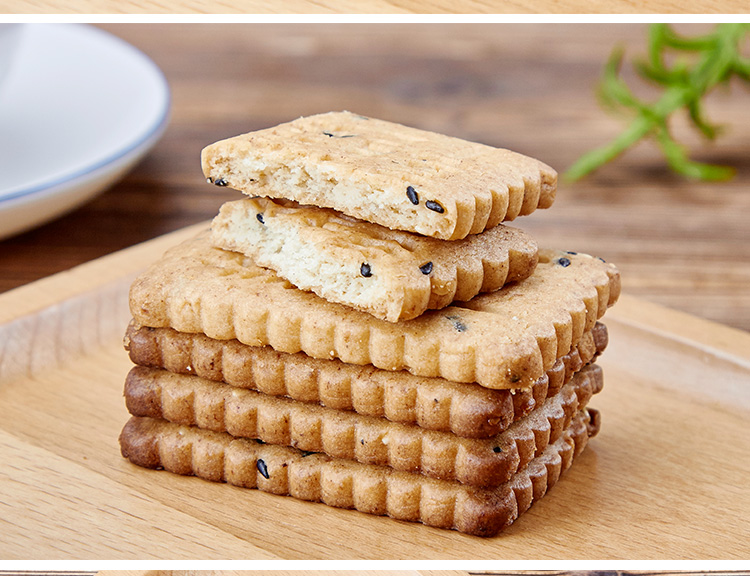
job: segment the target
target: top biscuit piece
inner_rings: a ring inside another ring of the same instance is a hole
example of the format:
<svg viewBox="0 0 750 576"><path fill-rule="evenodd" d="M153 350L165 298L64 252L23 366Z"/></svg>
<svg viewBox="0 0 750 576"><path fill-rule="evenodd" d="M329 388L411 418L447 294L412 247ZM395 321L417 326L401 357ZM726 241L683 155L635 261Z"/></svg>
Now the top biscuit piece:
<svg viewBox="0 0 750 576"><path fill-rule="evenodd" d="M202 166L207 179L217 185L231 187L249 195L289 199L304 204L335 209L350 216L385 226L441 239L454 240L479 233L498 224L552 205L556 190L557 174L552 168L536 160L514 152L345 112L332 112L303 118L271 128L216 142L202 151Z"/></svg>

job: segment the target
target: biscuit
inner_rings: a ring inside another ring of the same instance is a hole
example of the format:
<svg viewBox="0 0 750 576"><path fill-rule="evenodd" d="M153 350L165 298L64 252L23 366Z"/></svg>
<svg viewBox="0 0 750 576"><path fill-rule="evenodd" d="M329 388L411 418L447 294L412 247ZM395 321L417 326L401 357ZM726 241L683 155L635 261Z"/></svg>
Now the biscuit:
<svg viewBox="0 0 750 576"><path fill-rule="evenodd" d="M556 394L564 383L584 365L594 360L607 346L607 328L598 321L592 331L585 333L574 350L558 359L553 367L529 389L523 391L493 390L469 383L456 383L439 378L418 377L404 371L396 372L384 371L373 367L345 364L338 360L325 360L310 358L302 353L290 354L277 352L268 347L247 346L235 340L219 341L200 334L181 333L169 328L137 328L131 323L126 331L125 344L133 363L183 374L190 374L275 396L286 396L298 401L318 403L333 409L346 410L439 431L450 432L462 437L487 438L497 435L512 423L525 415L548 396Z"/></svg>
<svg viewBox="0 0 750 576"><path fill-rule="evenodd" d="M513 522L536 501L543 497L586 446L589 437L597 432L585 410L575 416L568 429L508 482L493 489L484 489L387 468L334 459L322 454L302 452L293 448L258 443L252 440L235 438L228 434L173 424L162 420L133 417L125 426L120 436L121 453L137 465L205 479L326 504L333 507L355 509L362 512L459 531L479 536L493 536Z"/></svg>
<svg viewBox="0 0 750 576"><path fill-rule="evenodd" d="M552 168L536 160L514 152L345 112L334 112L302 118L271 128L223 140L207 146L202 152L202 168L209 182L239 190L249 195L288 199L304 204L334 209L347 215L393 229L403 230L446 240L456 240L492 227L499 223L553 205L558 175Z"/></svg>
<svg viewBox="0 0 750 576"><path fill-rule="evenodd" d="M338 358L347 364L370 364L386 370L406 370L419 376L438 377L459 382L475 382L490 388L527 389L573 347L617 299L620 288L619 274L614 266L587 255L543 250L533 276L492 293L482 294L465 303L425 313L413 320L391 323L297 289L271 271L253 264L246 256L212 247L204 233L172 249L133 282L130 292L130 310L137 326L170 327L181 332L202 333L219 340L234 339L252 346L269 346L281 352L301 352L316 358Z"/></svg>
<svg viewBox="0 0 750 576"><path fill-rule="evenodd" d="M325 453L332 457L388 467L477 486L492 487L506 481L560 435L576 412L584 408L593 394L602 388L601 368L591 364L577 374L554 396L496 437L489 439L464 439L449 433L426 430L381 419L266 395L191 376L178 375L167 371L142 367L133 367L126 381L125 394L127 408L133 416L160 418L176 423L229 433L233 436L257 439L270 444L288 445L304 451Z"/></svg>
<svg viewBox="0 0 750 576"><path fill-rule="evenodd" d="M479 293L497 290L506 283L526 279L533 271L537 262L537 245L531 238L520 230L500 225L484 232L451 242L389 229L379 225L357 220L331 210L307 206L283 206L264 197L225 203L212 224L211 243L217 247L245 254L257 264L271 269L300 289L312 291L326 300L347 305L392 322L415 318L428 309L443 308L455 300L469 300Z"/></svg>

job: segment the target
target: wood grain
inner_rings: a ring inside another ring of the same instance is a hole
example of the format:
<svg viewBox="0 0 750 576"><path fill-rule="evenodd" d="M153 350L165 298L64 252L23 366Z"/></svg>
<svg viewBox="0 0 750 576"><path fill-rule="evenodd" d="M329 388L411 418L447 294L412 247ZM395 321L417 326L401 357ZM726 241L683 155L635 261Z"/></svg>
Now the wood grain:
<svg viewBox="0 0 750 576"><path fill-rule="evenodd" d="M745 487L750 468L746 430L750 409L750 334L647 303L627 295L606 315L611 344L600 361L605 373L605 389L591 403L603 413L603 430L552 492L499 537L488 540L229 486L135 467L120 457L116 439L127 417L121 390L130 364L120 342L128 316L123 295L133 275L170 245L195 232L194 228L94 261L74 270L0 296L0 344L22 340L25 348L47 351L22 355L17 348L0 348L0 493L7 496L0 501L0 556L9 559L195 558L376 559L450 558L649 559L740 559L748 556L750 497ZM98 333L83 345L71 345L72 331ZM85 300L123 302L104 306L92 304L90 314L81 306Z"/></svg>
<svg viewBox="0 0 750 576"><path fill-rule="evenodd" d="M739 0L536 0L532 2L517 0L292 0L182 0L178 2L164 2L144 0L73 0L52 2L48 0L0 0L0 13L93 14L281 14L582 14L644 13L659 14L744 13L747 7Z"/></svg>
<svg viewBox="0 0 750 576"><path fill-rule="evenodd" d="M646 27L638 25L184 25L104 25L151 56L164 71L173 91L172 119L165 136L148 157L119 184L81 209L41 228L0 243L0 290L5 290L213 216L223 201L237 198L237 194L205 184L198 162L199 149L217 139L326 110L347 109L512 149L537 157L562 171L583 152L611 140L622 128L620 121L605 114L595 102L594 87L612 47L621 43L632 56L642 55ZM681 116L673 126L676 137L693 147L695 158L737 166L737 178L724 184L689 182L671 174L652 145L645 143L595 175L575 185L561 184L555 206L515 221L544 245L594 253L616 263L621 268L626 293L750 331L750 226L746 223L750 207L750 117L747 113L748 92L736 82L708 99L706 116L727 128L717 142L709 146L699 140ZM682 31L705 31L703 26L688 26Z"/></svg>
<svg viewBox="0 0 750 576"><path fill-rule="evenodd" d="M232 556L236 549L235 538L208 524L195 521L175 508L156 515L153 511L160 509L155 500L139 490L129 489L91 469L84 454L71 458L64 458L0 430L0 453L6 458L0 478L4 496L12 495L13 502L4 502L0 525L3 535L0 551L5 560L22 559L43 556L60 559L79 560L83 558L131 558L148 559L171 558L173 554L220 559ZM189 542L172 527L187 525L196 531ZM271 559L275 556L251 546L244 546L253 557Z"/></svg>

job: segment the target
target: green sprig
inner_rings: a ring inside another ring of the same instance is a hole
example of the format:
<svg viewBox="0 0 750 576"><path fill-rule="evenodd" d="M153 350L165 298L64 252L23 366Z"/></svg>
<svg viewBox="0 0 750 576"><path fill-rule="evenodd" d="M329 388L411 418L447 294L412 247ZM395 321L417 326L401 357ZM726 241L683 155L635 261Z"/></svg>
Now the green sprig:
<svg viewBox="0 0 750 576"><path fill-rule="evenodd" d="M611 161L642 139L652 137L664 154L669 166L676 172L689 178L707 180L727 180L735 174L733 168L702 163L691 160L685 148L673 139L669 129L669 117L677 111L685 108L693 125L708 139L714 139L721 132L720 127L713 125L706 120L703 109L703 98L716 86L726 83L734 76L750 82L750 59L741 57L741 47L750 32L750 24L742 23L718 24L710 34L694 37L681 36L665 24L656 24L649 27L648 59L636 63L635 68L641 77L663 87L663 93L656 102L651 103L638 99L619 74L625 54L622 48L615 48L606 64L598 90L599 100L609 109L628 112L632 119L626 129L611 143L586 153L569 168L564 176L568 180L577 180ZM664 62L667 51L694 53L693 60L679 59L669 66Z"/></svg>

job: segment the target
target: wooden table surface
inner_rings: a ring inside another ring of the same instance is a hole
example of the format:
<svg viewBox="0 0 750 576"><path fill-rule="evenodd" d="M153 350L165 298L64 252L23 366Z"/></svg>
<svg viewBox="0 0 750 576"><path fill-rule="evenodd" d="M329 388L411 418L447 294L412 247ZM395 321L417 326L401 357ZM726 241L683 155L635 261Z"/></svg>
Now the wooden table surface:
<svg viewBox="0 0 750 576"><path fill-rule="evenodd" d="M180 0L167 2L160 0L0 0L0 13L71 13L86 14L101 13L200 14L211 13L228 14L237 13L280 14L535 14L611 14L647 13L656 14L703 14L707 13L726 14L744 13L748 10L744 0Z"/></svg>
<svg viewBox="0 0 750 576"><path fill-rule="evenodd" d="M631 55L642 54L646 29L643 25L606 25L268 24L264 25L110 24L103 27L143 50L162 68L172 88L173 104L171 122L164 137L142 163L120 183L79 210L31 232L0 242L0 292L176 229L211 218L225 200L239 198L239 193L206 184L199 168L199 149L217 139L286 121L302 115L344 109L504 147L538 157L562 171L586 150L610 140L623 128L619 120L606 115L596 104L594 88L603 64L615 44L623 43ZM726 127L726 133L713 145L704 145L680 117L673 128L677 137L695 147L695 158L737 166L737 177L727 184L688 182L669 172L653 146L645 143L579 184L561 184L555 206L515 221L545 245L593 253L619 265L626 293L750 331L750 116L748 87L735 82L729 88L711 95L707 116Z"/></svg>

